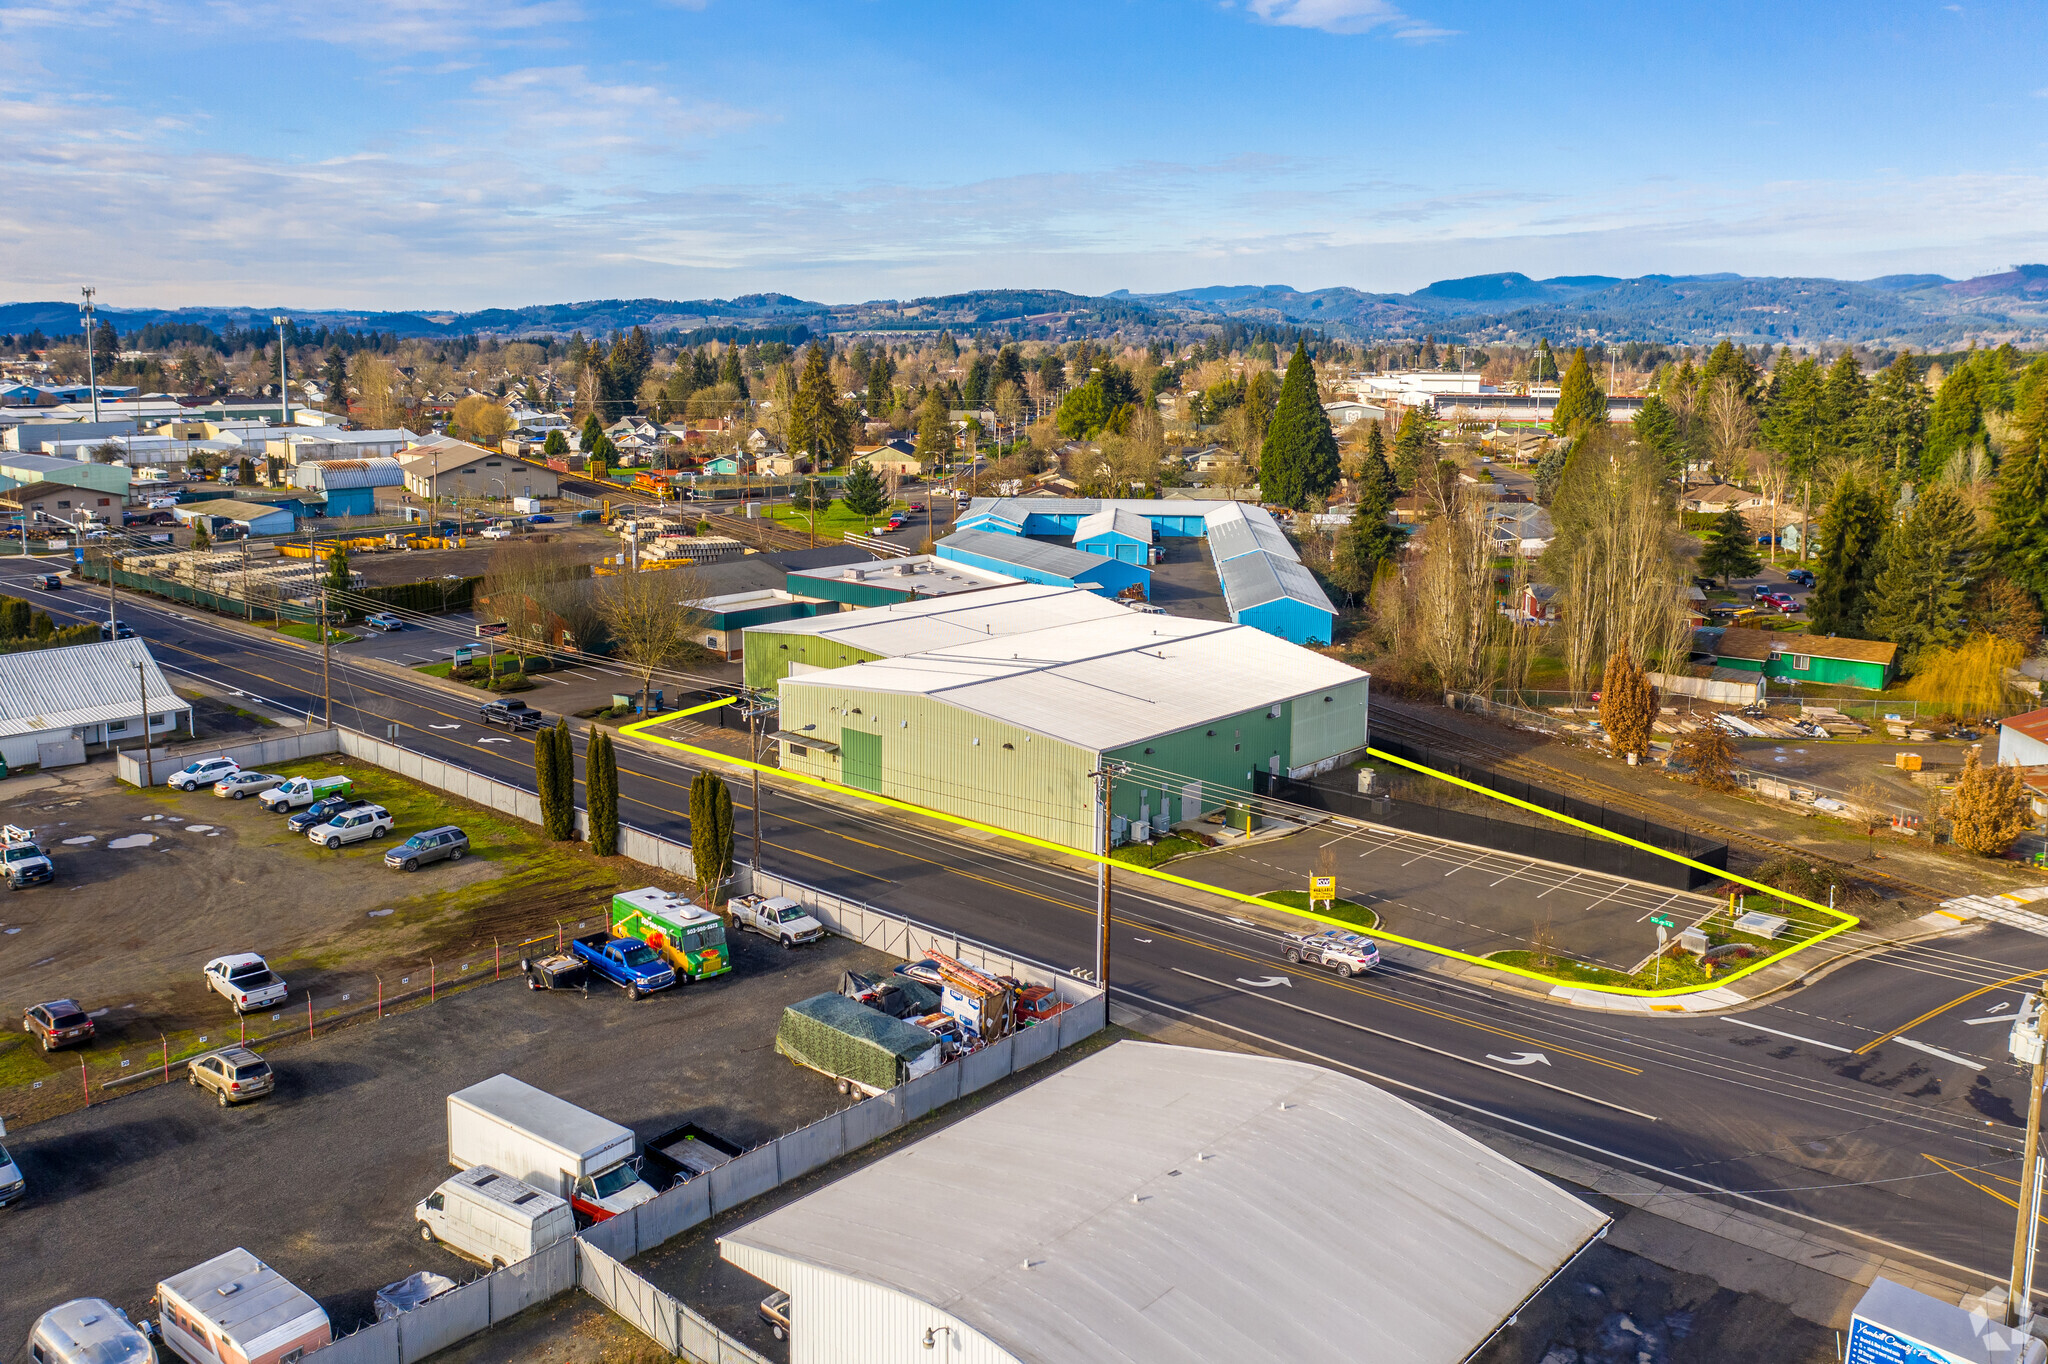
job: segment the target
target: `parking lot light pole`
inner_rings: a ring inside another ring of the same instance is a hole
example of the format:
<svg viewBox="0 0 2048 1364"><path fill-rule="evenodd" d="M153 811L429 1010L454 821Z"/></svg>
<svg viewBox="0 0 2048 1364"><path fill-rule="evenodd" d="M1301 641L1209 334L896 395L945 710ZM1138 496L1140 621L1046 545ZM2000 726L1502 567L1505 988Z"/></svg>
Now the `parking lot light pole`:
<svg viewBox="0 0 2048 1364"><path fill-rule="evenodd" d="M1112 887L1109 857L1112 833L1112 796L1115 765L1107 764L1091 775L1099 780L1101 795L1101 818L1099 835L1101 859L1098 864L1098 926L1095 977L1097 984L1106 992L1108 988L1111 946L1110 935L1112 904Z"/></svg>

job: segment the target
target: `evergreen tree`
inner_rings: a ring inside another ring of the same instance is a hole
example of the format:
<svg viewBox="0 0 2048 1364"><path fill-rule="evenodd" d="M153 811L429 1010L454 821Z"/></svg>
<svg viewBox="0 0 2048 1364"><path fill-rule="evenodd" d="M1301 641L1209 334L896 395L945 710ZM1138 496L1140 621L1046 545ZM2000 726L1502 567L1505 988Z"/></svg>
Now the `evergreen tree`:
<svg viewBox="0 0 2048 1364"><path fill-rule="evenodd" d="M1871 633L1900 645L1902 668L1909 673L1928 652L1959 644L1966 631L1966 603L1979 566L1975 520L1971 507L1956 488L1936 483L1920 495L1909 512L1889 529L1881 546L1866 624Z"/></svg>
<svg viewBox="0 0 2048 1364"><path fill-rule="evenodd" d="M745 401L750 397L747 376L741 363L739 348L729 344L725 349L718 375L718 383L730 384L735 390L740 400Z"/></svg>
<svg viewBox="0 0 2048 1364"><path fill-rule="evenodd" d="M886 509L889 499L883 482L873 471L866 460L857 460L852 465L842 488L841 499L848 510L863 518L877 517Z"/></svg>
<svg viewBox="0 0 2048 1364"><path fill-rule="evenodd" d="M595 727L586 752L586 795L591 849L598 856L608 857L617 854L619 834L617 770L614 745L609 732Z"/></svg>
<svg viewBox="0 0 2048 1364"><path fill-rule="evenodd" d="M1760 373L1754 361L1746 350L1725 340L1717 345L1701 368L1697 383L1697 391L1703 395L1712 393L1717 382L1724 376L1734 381L1737 394L1745 401L1753 404L1758 398Z"/></svg>
<svg viewBox="0 0 2048 1364"><path fill-rule="evenodd" d="M1412 490L1426 472L1434 469L1440 450L1433 422L1418 408L1410 407L1403 415L1395 436L1392 469L1402 490Z"/></svg>
<svg viewBox="0 0 2048 1364"><path fill-rule="evenodd" d="M2007 576L2039 600L2048 602L2048 384L2038 384L2029 389L2015 415L2013 434L1999 469L1992 501L1993 523L1991 550Z"/></svg>
<svg viewBox="0 0 2048 1364"><path fill-rule="evenodd" d="M1368 432L1366 449L1357 483L1358 497L1352 520L1338 538L1333 559L1333 579L1354 600L1367 594L1381 565L1397 553L1404 536L1390 521L1398 487L1385 458L1384 443L1376 424Z"/></svg>
<svg viewBox="0 0 2048 1364"><path fill-rule="evenodd" d="M1538 501L1546 506L1553 503L1564 476L1571 447L1568 441L1547 441L1537 456L1533 472Z"/></svg>
<svg viewBox="0 0 2048 1364"><path fill-rule="evenodd" d="M962 386L963 404L967 409L980 409L985 405L992 388L990 381L992 366L990 358L986 354L976 353L967 366Z"/></svg>
<svg viewBox="0 0 2048 1364"><path fill-rule="evenodd" d="M1934 481L1951 458L1985 440L1986 430L1980 381L1975 366L1966 363L1960 366L1944 380L1935 395L1920 463L1920 475L1923 481Z"/></svg>
<svg viewBox="0 0 2048 1364"><path fill-rule="evenodd" d="M1815 358L1793 359L1787 354L1781 357L1773 372L1764 408L1760 416L1760 434L1765 447L1784 455L1795 474L1807 471L1818 454L1822 376L1818 362Z"/></svg>
<svg viewBox="0 0 2048 1364"><path fill-rule="evenodd" d="M599 442L605 439L604 432L604 425L596 412L592 411L586 417L580 430L579 449L587 455L592 454Z"/></svg>
<svg viewBox="0 0 2048 1364"><path fill-rule="evenodd" d="M885 415L893 408L892 367L885 352L877 351L869 368L867 378L866 410L870 418L879 419Z"/></svg>
<svg viewBox="0 0 2048 1364"><path fill-rule="evenodd" d="M841 403L831 375L830 365L822 345L814 344L809 348L808 357L790 406L788 437L790 451L805 451L819 469L830 467L851 452L852 444L852 420Z"/></svg>
<svg viewBox="0 0 2048 1364"><path fill-rule="evenodd" d="M1541 383L1556 380L1560 375L1550 343L1547 338L1541 338L1531 360L1531 383Z"/></svg>
<svg viewBox="0 0 2048 1364"><path fill-rule="evenodd" d="M1895 476L1910 479L1917 477L1927 422L1927 393L1920 381L1910 352L1901 353L1872 386L1860 419L1860 443L1877 456Z"/></svg>
<svg viewBox="0 0 2048 1364"><path fill-rule="evenodd" d="M1645 669L1634 660L1625 639L1607 660L1598 707L1601 720L1613 752L1618 756L1643 758L1649 755L1653 723L1658 713L1658 691L1648 680Z"/></svg>
<svg viewBox="0 0 2048 1364"><path fill-rule="evenodd" d="M347 359L337 344L329 348L323 360L322 371L322 381L328 391L330 405L338 406L345 414L348 404L347 377Z"/></svg>
<svg viewBox="0 0 2048 1364"><path fill-rule="evenodd" d="M1806 603L1814 633L1827 635L1860 636L1872 577L1877 565L1877 550L1885 530L1885 518L1877 498L1853 472L1840 476L1817 528L1816 588Z"/></svg>
<svg viewBox="0 0 2048 1364"><path fill-rule="evenodd" d="M328 556L328 571L325 578L325 586L331 591L348 591L351 585L351 570L346 549L338 543L332 547Z"/></svg>
<svg viewBox="0 0 2048 1364"><path fill-rule="evenodd" d="M1652 392L1646 396L1633 424L1633 436L1670 462L1677 453L1679 435L1677 414L1659 394Z"/></svg>
<svg viewBox="0 0 2048 1364"><path fill-rule="evenodd" d="M556 459L565 457L569 451L568 443L560 429L549 430L543 445L543 458Z"/></svg>
<svg viewBox="0 0 2048 1364"><path fill-rule="evenodd" d="M560 816L556 807L559 797L559 784L556 778L558 757L551 730L543 730L536 735L533 752L536 790L539 799L543 832L550 839L555 838L554 831L560 824Z"/></svg>
<svg viewBox="0 0 2048 1364"><path fill-rule="evenodd" d="M1739 512L1731 507L1717 517L1698 561L1701 571L1709 577L1720 578L1725 588L1731 578L1752 576L1761 568L1761 561L1755 549L1753 532Z"/></svg>
<svg viewBox="0 0 2048 1364"><path fill-rule="evenodd" d="M923 473L930 475L943 471L951 462L954 436L947 405L940 393L935 390L927 394L920 410L916 447Z"/></svg>
<svg viewBox="0 0 2048 1364"><path fill-rule="evenodd" d="M1341 466L1336 439L1320 401L1312 366L1303 343L1298 343L1285 374L1277 404L1267 430L1260 457L1261 499L1300 510L1326 497L1340 476Z"/></svg>
<svg viewBox="0 0 2048 1364"><path fill-rule="evenodd" d="M733 819L730 793L721 777L708 770L700 770L692 782L690 800L690 844L698 892L713 910L718 909L725 882L730 877L733 863Z"/></svg>
<svg viewBox="0 0 2048 1364"><path fill-rule="evenodd" d="M1606 421L1606 397L1596 385L1584 347L1576 350L1563 378L1558 403L1552 418L1551 429L1560 438L1577 439L1593 426Z"/></svg>
<svg viewBox="0 0 2048 1364"><path fill-rule="evenodd" d="M1818 453L1821 457L1846 454L1860 443L1859 425L1863 408L1869 397L1869 386L1852 352L1846 350L1828 370L1819 388L1817 405ZM1795 465L1794 475L1808 473L1808 469Z"/></svg>

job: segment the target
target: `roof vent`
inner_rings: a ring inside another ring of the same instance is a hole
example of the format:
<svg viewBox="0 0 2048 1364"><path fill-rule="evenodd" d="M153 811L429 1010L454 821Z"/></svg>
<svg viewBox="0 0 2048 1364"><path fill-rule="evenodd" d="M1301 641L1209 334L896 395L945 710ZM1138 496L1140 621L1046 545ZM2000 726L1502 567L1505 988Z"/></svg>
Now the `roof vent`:
<svg viewBox="0 0 2048 1364"><path fill-rule="evenodd" d="M916 572L916 566L908 561L897 563L895 569L897 576L914 576Z"/></svg>
<svg viewBox="0 0 2048 1364"><path fill-rule="evenodd" d="M227 1297L239 1291L242 1286L239 1282L232 1282L217 1289L218 1296Z"/></svg>

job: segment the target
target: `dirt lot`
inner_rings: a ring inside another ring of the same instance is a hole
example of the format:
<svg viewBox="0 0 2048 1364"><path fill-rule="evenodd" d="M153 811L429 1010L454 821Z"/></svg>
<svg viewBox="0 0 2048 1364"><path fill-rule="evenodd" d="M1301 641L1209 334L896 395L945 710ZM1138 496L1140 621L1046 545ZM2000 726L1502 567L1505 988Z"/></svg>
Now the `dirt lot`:
<svg viewBox="0 0 2048 1364"><path fill-rule="evenodd" d="M291 832L256 801L115 786L106 767L75 768L79 778L44 784L0 810L6 821L36 826L58 864L57 881L0 898L0 1035L0 1111L15 1119L42 1112L60 1089L66 1104L78 1090L78 1055L67 1052L48 1059L12 1026L21 1009L46 999L70 995L98 1014L101 1034L85 1054L94 1070L144 1063L167 1040L173 1061L246 1026L249 1038L304 1023L309 992L317 1020L376 1000L380 975L387 996L491 972L495 942L515 962L518 941L594 918L623 878L645 878L644 867L593 857L575 845L546 845L533 828L343 757L281 766L281 774L347 771L362 795L386 805L398 819L394 835L330 852ZM290 1008L238 1022L224 1000L203 988L200 969L214 955L257 950L292 984ZM411 833L450 822L469 832L474 854L409 875L383 867L384 852Z"/></svg>
<svg viewBox="0 0 2048 1364"><path fill-rule="evenodd" d="M384 586L452 575L463 577L485 574L498 543L472 536L467 547L456 549L415 550L362 553L350 556L350 569L363 575L367 586ZM601 526L558 523L537 534L547 534L552 541L568 545L579 562L596 563L607 554L618 552L618 537ZM574 510L553 512L559 518L573 518Z"/></svg>

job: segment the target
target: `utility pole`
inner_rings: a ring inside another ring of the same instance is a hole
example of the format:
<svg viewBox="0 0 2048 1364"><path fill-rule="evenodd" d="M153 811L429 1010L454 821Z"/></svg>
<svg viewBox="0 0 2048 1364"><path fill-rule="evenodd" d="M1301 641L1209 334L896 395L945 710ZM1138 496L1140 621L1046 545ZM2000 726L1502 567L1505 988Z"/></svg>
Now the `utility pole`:
<svg viewBox="0 0 2048 1364"><path fill-rule="evenodd" d="M142 708L142 722L144 734L144 750L146 774L145 786L154 788L153 769L153 756L151 752L151 730L148 706L146 671L144 661L138 660L135 665L137 671Z"/></svg>
<svg viewBox="0 0 2048 1364"><path fill-rule="evenodd" d="M2020 1326L2023 1305L2030 1316L2031 1272L2038 1232L2037 1212L2041 1189L2039 1165L2043 1087L2048 1058L2042 1031L2044 1011L2048 1011L2048 980L2044 980L2041 992L2033 1002L2033 1008L2015 1019L2009 1037L2009 1051L2015 1060L2032 1068L2017 1220L2005 1318L2006 1326Z"/></svg>
<svg viewBox="0 0 2048 1364"><path fill-rule="evenodd" d="M760 760L761 720L779 711L779 703L772 701L763 701L759 693L749 692L745 713L750 729L750 755L754 765L751 769L752 797L752 864L757 873L762 868L760 820L761 799L760 782Z"/></svg>
<svg viewBox="0 0 2048 1364"><path fill-rule="evenodd" d="M288 357L286 351L285 327L289 319L283 315L276 315L272 320L278 329L280 348L280 374L281 426L291 426L288 384Z"/></svg>
<svg viewBox="0 0 2048 1364"><path fill-rule="evenodd" d="M326 729L333 730L331 682L331 638L328 626L328 606L329 586L323 579L321 587L319 621L322 644L323 714Z"/></svg>
<svg viewBox="0 0 2048 1364"><path fill-rule="evenodd" d="M95 309L94 298L97 288L82 285L81 292L84 302L80 305L85 321L85 336L89 382L94 423L99 423L100 416L93 341L94 337Z"/></svg>
<svg viewBox="0 0 2048 1364"><path fill-rule="evenodd" d="M1112 887L1109 860L1112 832L1112 797L1114 769L1106 763L1095 775L1101 782L1101 818L1099 836L1099 848L1101 859L1098 864L1098 936L1095 974L1096 982L1106 991L1108 987L1111 946Z"/></svg>

